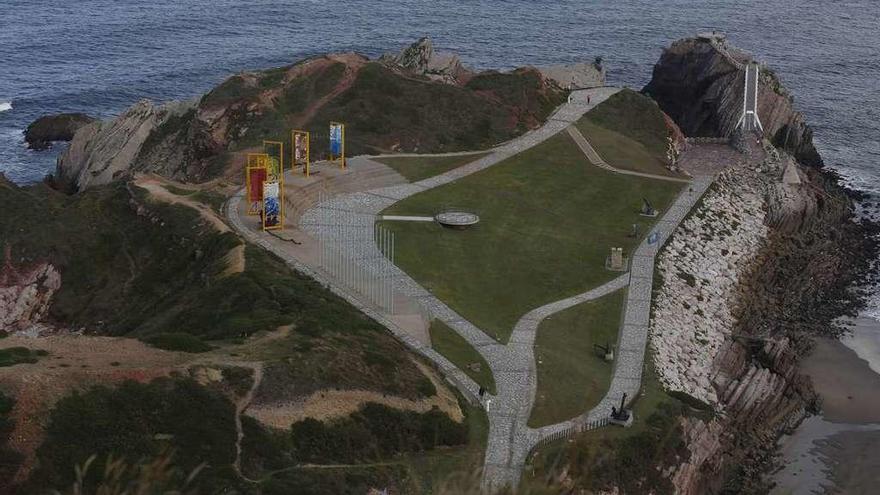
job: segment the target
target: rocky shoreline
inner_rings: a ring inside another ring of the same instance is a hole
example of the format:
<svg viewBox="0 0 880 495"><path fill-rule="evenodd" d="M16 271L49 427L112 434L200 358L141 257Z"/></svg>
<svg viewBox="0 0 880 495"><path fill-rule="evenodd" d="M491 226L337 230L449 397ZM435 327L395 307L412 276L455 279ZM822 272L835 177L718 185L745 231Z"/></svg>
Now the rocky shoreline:
<svg viewBox="0 0 880 495"><path fill-rule="evenodd" d="M759 110L769 134L763 159L750 155L750 164L723 174L692 216L674 236L657 265L663 281L656 298L652 330L656 366L663 384L712 406L716 413L713 419L685 418L683 434L690 452L689 461L670 468L677 493L763 493L773 484L765 475L775 466L773 454L781 434L792 431L803 418L820 410L822 402L800 362L814 346L814 338L838 338L844 331L837 318L854 315L865 304L865 283L873 277L872 262L880 252L876 225L856 217L854 204L859 194L841 187L836 174L821 167L821 159L812 144L812 133L781 84L768 76L761 81ZM645 88L689 135L727 134L741 111L732 99L737 90L738 68L708 41L695 39L675 42L656 65L652 82ZM674 84L683 84L684 92L669 91Z"/></svg>

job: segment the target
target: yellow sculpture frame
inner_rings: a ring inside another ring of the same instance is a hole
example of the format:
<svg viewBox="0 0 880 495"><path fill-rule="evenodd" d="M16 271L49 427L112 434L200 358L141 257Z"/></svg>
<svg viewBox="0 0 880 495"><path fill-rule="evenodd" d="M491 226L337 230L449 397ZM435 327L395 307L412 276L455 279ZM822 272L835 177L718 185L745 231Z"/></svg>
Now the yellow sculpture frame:
<svg viewBox="0 0 880 495"><path fill-rule="evenodd" d="M340 135L341 140L340 147L340 156L335 156L331 153L328 153L329 157L329 161L332 163L338 161L342 169L346 168L345 155L345 124L338 122L331 121L329 124L331 128L335 125L337 125L341 128Z"/></svg>
<svg viewBox="0 0 880 495"><path fill-rule="evenodd" d="M254 200L251 195L251 186L250 171L254 169L267 169L268 154L258 154L252 153L247 154L245 172L246 170L246 196L248 203L247 215L259 215L261 208L255 209L253 207Z"/></svg>
<svg viewBox="0 0 880 495"><path fill-rule="evenodd" d="M279 151L278 155L279 161L278 179L279 189L279 225L267 227L265 224L266 217L264 214L262 221L264 231L273 230L283 230L285 216L284 213L284 143L280 141L263 140L264 151L267 146L278 146ZM264 152L268 160L269 154ZM267 182L270 182L267 175ZM262 200L265 201L265 196Z"/></svg>
<svg viewBox="0 0 880 495"><path fill-rule="evenodd" d="M304 166L304 173L305 177L310 177L310 134L308 131L300 130L291 130L291 169L293 170L298 164L296 158L296 138L298 135L304 138L305 157Z"/></svg>

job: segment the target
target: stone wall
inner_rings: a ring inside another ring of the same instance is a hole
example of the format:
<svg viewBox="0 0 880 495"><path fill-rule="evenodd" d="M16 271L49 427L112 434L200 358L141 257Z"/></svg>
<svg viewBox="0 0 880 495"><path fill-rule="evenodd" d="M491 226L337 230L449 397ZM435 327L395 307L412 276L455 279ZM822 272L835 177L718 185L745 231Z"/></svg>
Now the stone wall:
<svg viewBox="0 0 880 495"><path fill-rule="evenodd" d="M702 200L702 204L679 227L659 257L657 267L664 280L656 297L651 328L651 337L655 353L655 362L661 382L667 389L682 391L707 403L721 406L711 382L713 362L734 327L733 306L740 274L746 269L767 236L767 228L763 225L764 189L755 171L731 170L723 174Z"/></svg>
<svg viewBox="0 0 880 495"><path fill-rule="evenodd" d="M714 407L715 416L683 418L683 433L690 454L686 462L670 467L670 476L678 494L694 494L764 490L762 472L770 465L778 436L798 423L817 403L808 379L799 373L798 361L809 341L789 332L786 322L792 318L783 306L774 305L780 294L815 293L823 284L818 276L794 277L775 266L782 251L790 264L817 259L814 250L829 251L817 241L804 242L812 231L828 231L844 209L829 197L830 190L817 181L818 171L800 168L790 157L765 143L765 161L725 171L689 218L678 229L657 261L662 280L656 295L650 331L658 376L666 389L683 392ZM808 299L814 303L826 299L817 295ZM753 299L760 294L761 304Z"/></svg>

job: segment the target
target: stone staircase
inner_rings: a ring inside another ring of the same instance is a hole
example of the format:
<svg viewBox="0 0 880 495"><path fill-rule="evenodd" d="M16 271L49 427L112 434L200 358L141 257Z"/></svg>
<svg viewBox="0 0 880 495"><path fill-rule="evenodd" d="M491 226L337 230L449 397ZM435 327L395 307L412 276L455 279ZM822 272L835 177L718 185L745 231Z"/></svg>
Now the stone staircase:
<svg viewBox="0 0 880 495"><path fill-rule="evenodd" d="M363 157L348 158L348 167L344 170L325 162L314 163L311 168L313 180L304 180L298 171L294 174L285 173L284 200L287 220L295 224L299 223L300 217L323 197L328 197L407 183L406 179L388 166Z"/></svg>

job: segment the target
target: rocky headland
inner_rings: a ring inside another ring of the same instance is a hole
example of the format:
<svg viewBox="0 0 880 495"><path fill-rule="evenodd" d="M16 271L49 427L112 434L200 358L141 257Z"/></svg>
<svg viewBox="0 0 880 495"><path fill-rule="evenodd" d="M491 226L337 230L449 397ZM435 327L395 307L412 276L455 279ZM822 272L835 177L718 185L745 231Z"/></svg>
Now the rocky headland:
<svg viewBox="0 0 880 495"><path fill-rule="evenodd" d="M743 70L744 64L755 62L752 56L728 44L722 35L708 35L679 40L664 50L653 72L652 79L643 91L657 101L663 110L672 117L688 137L715 137L732 135L742 114L744 83ZM812 132L803 115L795 109L793 96L787 91L773 71L764 64L760 64L760 82L758 90L758 111L766 136L777 147L792 154L800 164L811 166L821 166L822 160L812 142Z"/></svg>
<svg viewBox="0 0 880 495"><path fill-rule="evenodd" d="M856 287L864 282L878 250L873 238L874 226L855 217L852 195L838 184L834 174L820 168L821 160L812 143L812 133L801 114L794 110L791 98L768 68L763 68L759 89L759 112L767 134L762 148L751 147L744 164L724 172L668 243L658 261L651 334L655 367L664 386L711 406L713 418L683 418L683 435L688 447L688 461L669 465L675 493L762 493L770 487L764 475L771 467L778 437L795 428L804 417L821 409L821 401L801 367L801 359L808 354L816 338L837 337L842 331L836 318L852 314L863 302L863 294ZM646 89L690 136L731 136L741 112L742 69L749 57L716 39L696 38L676 42L663 54Z"/></svg>
<svg viewBox="0 0 880 495"><path fill-rule="evenodd" d="M82 328L100 335L129 335L147 339L186 328L197 342L240 339L243 326L269 332L294 320L297 331L277 337L286 345L268 344L270 360L258 397L278 395L280 384L296 383L295 391L284 389L291 401L326 390L358 390L416 400L437 396L437 387L382 329L305 277L289 271L281 262L210 222L212 213L162 201L161 185L151 189L132 179L148 174L182 183L239 182L243 154L256 150L266 136L284 137L291 128L310 129L317 149L331 119L346 122L350 154L396 151L437 152L486 148L537 127L565 97L568 86L604 85L604 68L597 63L538 69L527 67L505 73L467 69L455 55L438 54L425 38L400 52L374 60L352 53L314 57L286 67L234 75L196 101L156 104L142 100L111 121L82 122L57 166L55 183L71 197L43 184L21 189L0 178L0 204L8 214L0 219L5 252L0 277L0 325L20 332L41 324ZM800 364L816 337L837 337L836 318L859 308L863 294L851 288L863 280L878 252L871 225L855 219L852 198L822 166L809 126L772 70L762 66L758 110L766 132L763 143L745 135L747 153L722 174L659 255L651 327L653 368L664 388L698 414L671 412L670 436L680 440L666 454L652 457L658 490L686 494L763 492L778 438L823 406ZM674 42L662 55L645 90L669 117L675 153L686 146L684 137L731 138L742 109L743 65L752 59L714 35ZM271 469L292 453L268 450L254 457ZM255 421L247 424L255 445L276 445ZM39 226L26 221L36 203L49 213ZM616 489L613 478L602 478L602 489ZM110 362L105 373L118 377Z"/></svg>
<svg viewBox="0 0 880 495"><path fill-rule="evenodd" d="M435 52L429 39L422 39L400 52L372 60L353 52L314 57L283 68L234 75L196 101L161 104L141 101L112 121L92 123L79 131L57 164L56 179L69 191L106 183L132 172L153 172L177 180L200 182L231 175L237 182L245 153L259 149L263 140L272 135L284 140L292 128L310 130L312 138L312 159L323 159L328 121L345 122L347 155L384 152L443 152L487 148L537 127L565 99L564 87L535 68L527 67L504 73L493 71L475 72L463 66L457 56Z"/></svg>

